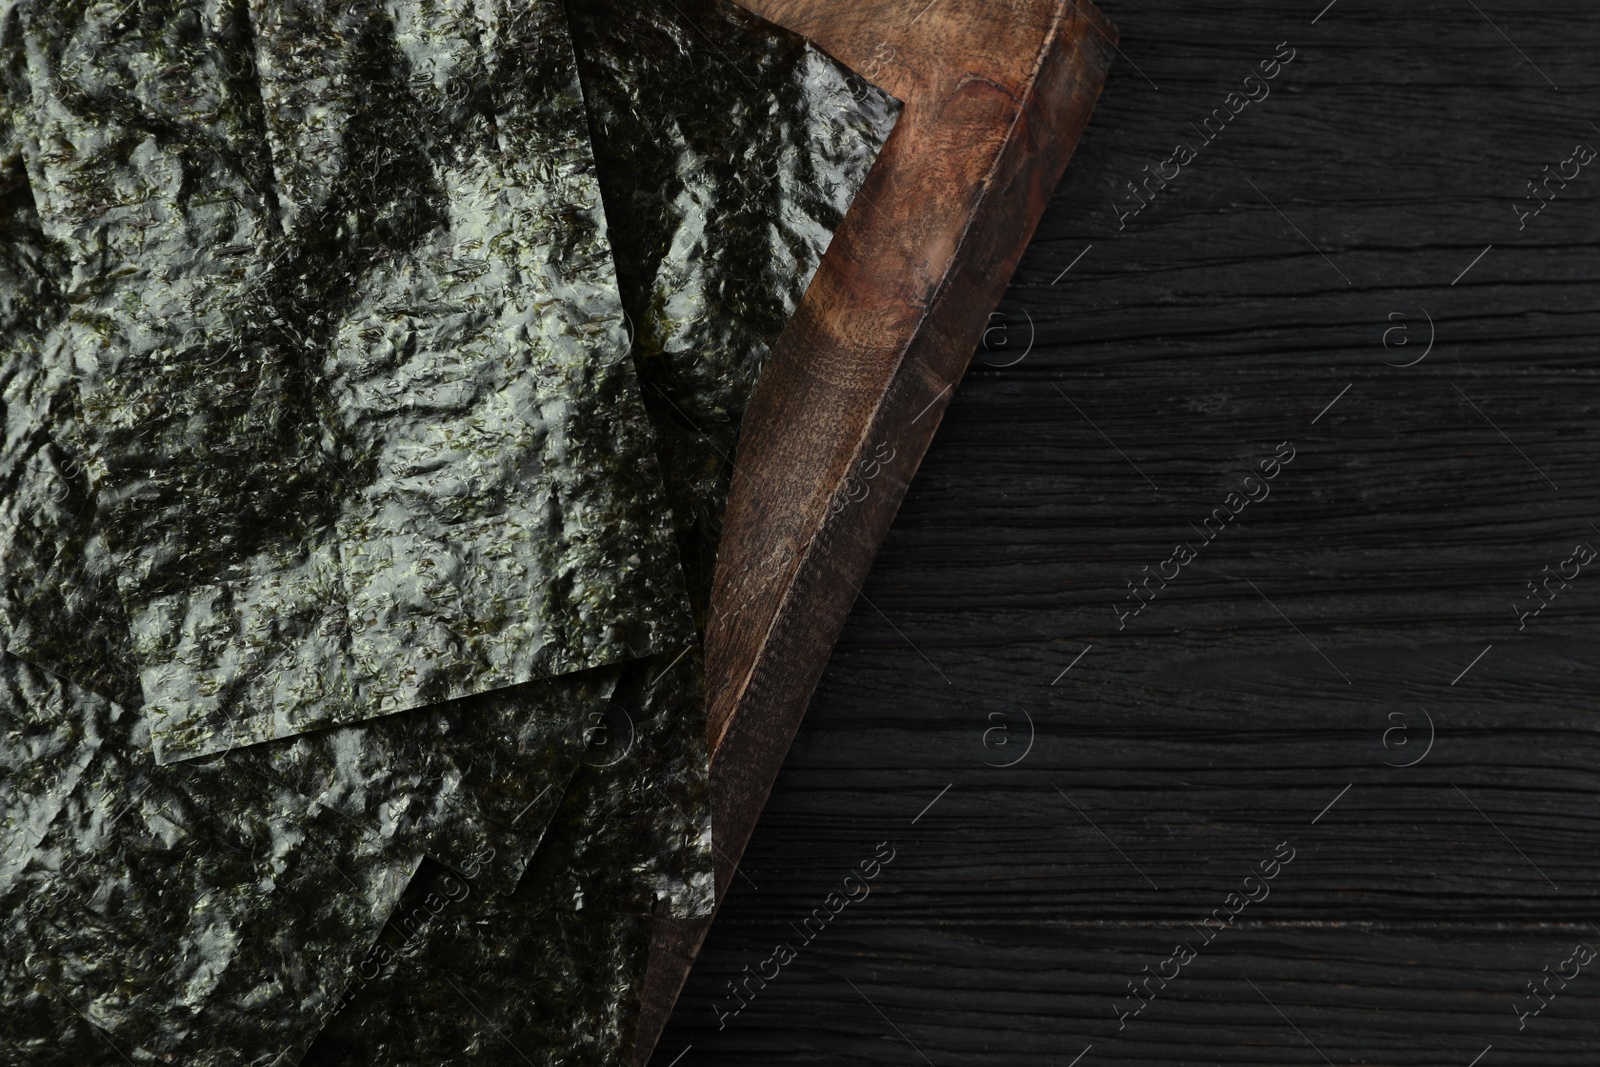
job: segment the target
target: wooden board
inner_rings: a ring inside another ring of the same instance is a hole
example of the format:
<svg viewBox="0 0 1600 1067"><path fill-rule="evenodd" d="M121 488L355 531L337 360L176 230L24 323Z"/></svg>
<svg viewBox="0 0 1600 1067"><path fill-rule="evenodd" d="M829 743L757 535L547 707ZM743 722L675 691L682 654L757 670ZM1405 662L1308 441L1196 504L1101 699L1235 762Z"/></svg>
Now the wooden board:
<svg viewBox="0 0 1600 1067"><path fill-rule="evenodd" d="M706 649L713 749L712 783L719 900L725 892L848 611L955 387L1087 121L1109 66L1116 31L1089 3L1076 0L936 0L921 7L898 0L748 0L749 9L805 35L906 103L904 114L764 372L745 419L718 561ZM711 921L658 924L636 1060L646 1062Z"/></svg>
<svg viewBox="0 0 1600 1067"><path fill-rule="evenodd" d="M1018 349L975 358L871 568L746 852L653 1064L682 1067L897 1067L1320 1066L1591 1067L1600 1043L1600 982L1574 981L1522 1030L1514 1010L1600 921L1600 581L1585 573L1521 631L1526 585L1599 526L1600 173L1589 167L1519 231L1526 182L1599 137L1577 109L1600 41L1600 9L1565 0L1537 9L1431 0L1408 5L1146 0L1113 8L1124 54L1000 307ZM1300 451L1285 475L1125 630L1111 608L1237 485L1238 470L1289 439ZM1288 872L1125 1030L1113 1007L1283 839L1300 848ZM1134 203L1126 188L1286 39L1298 56L1181 177L1120 231L1112 205ZM883 839L899 847L894 864L721 1030L716 1011L739 1008L726 985L761 964ZM1038 739L1020 764L997 741L1026 742L1028 712Z"/></svg>

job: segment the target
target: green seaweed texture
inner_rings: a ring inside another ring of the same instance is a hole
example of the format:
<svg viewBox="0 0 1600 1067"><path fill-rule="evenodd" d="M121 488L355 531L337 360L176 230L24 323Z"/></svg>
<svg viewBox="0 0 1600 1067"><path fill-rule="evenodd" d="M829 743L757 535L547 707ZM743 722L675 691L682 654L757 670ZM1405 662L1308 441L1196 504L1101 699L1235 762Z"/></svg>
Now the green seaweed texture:
<svg viewBox="0 0 1600 1067"><path fill-rule="evenodd" d="M646 969L653 915L701 915L710 907L713 884L709 817L705 816L704 773L685 773L704 752L700 673L694 658L663 656L631 666L619 684L613 732L592 738L592 750L512 897L493 898L444 868L426 864L374 951L359 966L352 994L306 1056L305 1067L436 1067L441 1064L613 1065L627 1062ZM684 725L699 723L699 743Z"/></svg>
<svg viewBox="0 0 1600 1067"><path fill-rule="evenodd" d="M714 889L701 628L742 415L764 363L891 130L900 105L801 38L718 0L12 0L0 7L0 872L0 1063L428 1067L456 1064L620 1065L630 1062L654 923L710 913Z"/></svg>
<svg viewBox="0 0 1600 1067"><path fill-rule="evenodd" d="M382 834L313 804L297 793L242 779L220 758L160 767L149 757L149 719L67 685L8 655L0 654L0 755L28 803L6 796L8 833L0 858L0 913L5 945L0 965L0 1062L46 1067L138 1062L179 1062L198 1067L267 1066L306 1048L396 904L421 857L392 845ZM17 835L10 824L21 810L27 823ZM24 744L28 738L49 738L49 746Z"/></svg>
<svg viewBox="0 0 1600 1067"><path fill-rule="evenodd" d="M490 692L439 705L235 750L236 766L276 784L290 784L334 809L372 822L428 856L459 866L475 856L495 855L489 883L504 890L514 885L585 750L585 736L603 716L616 670L605 668ZM71 363L56 346L47 360L37 340L66 308L60 294L71 284L65 257L41 231L16 137L0 155L0 174L9 180L0 220L17 239L0 259L11 300L8 317L0 322L0 389L9 428L0 448L4 539L0 543L0 629L11 652L135 708L141 694L128 657L127 627L77 439ZM6 117L23 111L29 90L20 49L3 52L9 61ZM0 32L15 34L17 18L0 24Z"/></svg>
<svg viewBox="0 0 1600 1067"><path fill-rule="evenodd" d="M734 476L740 421L768 354L799 304L834 234L891 132L901 104L800 37L722 0L582 0L569 5L623 301L634 330L632 349L656 432L685 567L702 627L728 486Z"/></svg>
<svg viewBox="0 0 1600 1067"><path fill-rule="evenodd" d="M560 10L547 3L488 5L151 2L18 5L31 89L29 174L44 234L60 245L72 268L65 318L39 342L71 358L100 525L111 548L159 760L190 757L637 657L682 640L689 626L647 421L630 362L578 85Z"/></svg>
<svg viewBox="0 0 1600 1067"><path fill-rule="evenodd" d="M633 352L647 391L680 538L697 595L707 584L740 415L770 347L799 301L839 221L890 132L899 105L800 39L724 3L569 4L623 295L636 331ZM706 808L704 683L697 644L676 657L666 653L628 668L617 688L609 730L576 778L512 901L446 900L441 871L420 873L409 895L441 906L401 908L411 920L391 927L362 970L369 975L309 1053L306 1067L418 1067L439 1063L628 1064L648 961L649 916L691 917L711 910L713 863Z"/></svg>
<svg viewBox="0 0 1600 1067"><path fill-rule="evenodd" d="M28 108L29 90L16 17L0 18L0 419L0 647L123 703L138 700L139 686L129 658L127 621L116 593L114 567L94 521L96 502L82 459L71 365L56 346L45 348L44 339L68 312L65 292L71 277L63 249L44 234L23 160L32 147L16 117Z"/></svg>

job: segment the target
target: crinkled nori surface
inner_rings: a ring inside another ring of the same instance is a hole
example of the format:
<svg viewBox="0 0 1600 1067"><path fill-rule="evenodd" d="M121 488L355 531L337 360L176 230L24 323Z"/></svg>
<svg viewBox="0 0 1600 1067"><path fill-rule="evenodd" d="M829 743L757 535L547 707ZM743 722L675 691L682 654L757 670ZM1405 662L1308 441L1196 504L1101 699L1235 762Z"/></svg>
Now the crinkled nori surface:
<svg viewBox="0 0 1600 1067"><path fill-rule="evenodd" d="M336 810L371 820L409 847L456 866L490 853L497 857L485 881L502 890L513 886L584 751L585 735L600 724L616 668L602 668L372 720L359 725L315 731L238 750L239 765L273 782L288 783ZM139 689L128 666L126 628L81 460L66 433L72 426L71 364L59 346L40 352L33 323L46 313L59 317L66 264L39 230L20 156L5 152L0 160L11 186L6 221L19 238L0 263L21 298L11 301L16 313L0 324L0 383L4 383L8 432L0 451L6 538L0 550L0 590L17 593L5 601L11 651L135 707ZM26 80L17 75L6 84L9 99L26 98Z"/></svg>
<svg viewBox="0 0 1600 1067"><path fill-rule="evenodd" d="M43 839L86 768L106 740L103 726L114 713L109 701L71 685L29 663L0 652L0 896L4 895Z"/></svg>
<svg viewBox="0 0 1600 1067"><path fill-rule="evenodd" d="M637 330L634 349L659 437L670 497L697 594L708 583L730 457L749 390L891 126L899 106L801 41L727 6L686 3L569 3L624 299ZM594 758L580 771L512 900L444 903L443 888L420 875L407 896L442 903L411 911L418 921L401 932L392 926L380 951L364 963L356 993L308 1054L307 1067L465 1062L627 1063L648 956L649 911L690 917L710 910L713 873L707 802L704 694L698 646L678 659L666 654L628 668ZM824 176L834 182L823 194L805 184ZM588 997L571 1002L570 990L588 988ZM732 64L745 61L753 85Z"/></svg>
<svg viewBox="0 0 1600 1067"><path fill-rule="evenodd" d="M576 910L519 896L512 906L498 906L477 894L473 882L433 863L424 863L373 953L359 964L349 1000L324 1030L302 1062L302 1067L436 1067L458 1064L530 1064L540 1067L619 1067L629 1061L639 1002L639 977L647 965L651 921L647 916Z"/></svg>
<svg viewBox="0 0 1600 1067"><path fill-rule="evenodd" d="M523 885L537 887L542 897L572 909L691 917L708 914L715 902L703 666L698 643L677 653L668 653L627 665L614 695L607 730L593 734L591 754L579 771L523 878Z"/></svg>
<svg viewBox="0 0 1600 1067"><path fill-rule="evenodd" d="M560 9L547 0L472 6L355 3L21 2L32 94L30 176L45 234L59 241L73 268L66 318L40 344L72 353L101 524L114 551L159 759L193 756L635 657L680 641L688 631L650 435L630 363L570 44Z"/></svg>
<svg viewBox="0 0 1600 1067"><path fill-rule="evenodd" d="M804 39L721 0L569 0L573 30L623 301L634 329L633 347L660 450L692 595L703 620L740 420L767 356L802 297L832 237L890 133L901 105Z"/></svg>
<svg viewBox="0 0 1600 1067"><path fill-rule="evenodd" d="M602 726L620 668L607 667L485 693L455 701L233 750L227 757L231 765L273 784L289 785L323 805L367 822L401 844L458 867L476 857L495 857L483 880L497 890L513 888L587 748L588 735ZM47 570L12 634L13 652L77 680L76 668L86 666L91 679L115 678L133 687L125 706L138 707L137 687L122 656L100 654L105 646L126 644L114 591L108 583L88 583L81 569L70 574ZM46 512L11 509L28 541L14 535L11 546L82 546L90 537L87 511L72 512L76 497L61 496L69 505ZM21 583L33 574L14 553L0 564L0 575ZM55 748L69 743L68 736L49 738L50 724L35 724L36 744ZM27 375L24 362L0 357L0 373L14 382ZM10 800L0 786L0 820L14 814ZM57 498L46 488L31 500L50 502ZM52 634L52 642L15 640ZM116 619L95 628L86 620ZM17 453L0 449L0 463Z"/></svg>
<svg viewBox="0 0 1600 1067"><path fill-rule="evenodd" d="M76 423L71 364L55 347L48 352L42 342L67 312L64 290L69 278L65 255L43 233L23 163L28 146L14 116L27 107L27 84L15 17L0 17L0 415L0 647L124 703L138 698L138 686L127 655L127 630L108 553L93 527L94 500L73 440Z"/></svg>
<svg viewBox="0 0 1600 1067"><path fill-rule="evenodd" d="M206 774L255 799L259 819L298 792L318 797L306 810L407 843L417 842L456 868L424 862L344 997L328 982L252 1031L223 976L213 1027L246 1053L275 1040L294 1055L324 1016L336 1012L306 1064L620 1063L628 1060L654 914L701 915L711 907L712 877L703 686L698 650L668 620L625 648L665 650L622 668L604 722L586 721L587 755L567 782L573 735L554 726L593 714L595 691L579 696L575 684L605 671L556 678L564 692L509 689L240 749L220 758L147 772ZM448 123L506 122L499 69L509 41L529 44L512 15L479 21L435 6L255 2L194 10L144 3L135 14L147 42L183 45L194 18L214 39L177 79L216 63L226 86L207 101L156 82L156 88L110 85L147 106L117 117L137 133L149 112L169 121L153 138L202 129L176 155L200 189L223 189L237 218L207 221L204 198L181 224L252 232L256 274L203 260L182 268L174 291L187 298L223 285L254 319L214 323L166 348L206 362L183 381L203 381L229 358L287 399L244 429L199 422L212 462L240 456L328 498L305 529L333 548L338 593L350 600L345 534L410 506L455 534L453 506L483 488L470 441L439 468L412 468L398 486L367 485L370 472L458 438L410 439L412 413L377 401L417 395L448 412L458 383L425 357L486 336L435 307L454 298L480 312L485 283L424 239L447 184L481 177L480 189L529 173L500 158L478 173L460 155L485 150ZM583 75L613 239L664 463L681 543L694 553L696 591L707 582L729 464L748 390L892 123L895 104L803 42L729 7L686 0L624 5L609 1L573 13L597 48ZM513 776L543 790L518 825L525 829L562 798L514 894L496 893L500 856L469 849L502 829ZM67 1063L121 1062L78 1017L42 1004L36 979L18 1035L68 1033ZM98 422L90 392L88 448L98 478L109 471L110 442L148 459L142 425ZM195 563L176 534L150 551L135 589L153 589ZM87 286L80 256L67 303L116 320L115 277ZM173 503L141 492L174 488L153 477L110 501L118 523ZM88 369L94 389L122 389L103 366L157 353L162 338L142 335ZM257 538L226 560L291 568L267 531L221 530ZM428 626L389 603L397 649L434 641ZM259 159L239 146L234 172L219 164L234 129L269 146ZM70 353L71 332L40 316L36 346ZM612 451L637 463L643 426L635 418ZM293 495L281 484L251 502L253 523ZM358 638L335 627L290 635L340 648ZM293 931L303 919L293 901L260 912ZM233 64L227 42L249 36L257 63ZM42 888L54 853L48 840L28 870ZM593 428L589 413L539 411L540 432L570 416ZM354 293L325 317L318 300L343 283ZM188 1047L168 1046L179 1062L212 1063ZM581 449L562 457L580 471L597 470ZM375 117L380 89L404 106ZM178 440L164 423L150 430L156 444ZM445 282L419 290L416 279L431 269ZM163 1019L178 1042L201 1035ZM349 266L364 254L376 262L359 278ZM223 447L248 431L254 452ZM37 937L29 911L12 928ZM313 910L310 936L330 932ZM479 216L512 210L496 198ZM74 19L102 9L62 6ZM577 670L541 659L534 669Z"/></svg>
<svg viewBox="0 0 1600 1067"><path fill-rule="evenodd" d="M705 788L703 687L696 650L675 660L669 654L628 666L619 685L607 731L592 736L592 749L513 897L501 901L475 891L475 884L433 864L423 866L374 953L361 963L351 997L308 1053L305 1067L431 1067L452 1063L616 1064L628 1063L654 914L690 916L708 912L713 894L711 832Z"/></svg>
<svg viewBox="0 0 1600 1067"><path fill-rule="evenodd" d="M239 765L272 781L286 783L346 814L371 820L399 841L446 863L461 864L488 851L497 857L488 882L507 890L514 885L586 748L585 734L601 724L619 668L600 668L401 713L235 750ZM34 224L27 185L11 171L15 186L2 205L11 211L0 223L17 240L0 247L0 283L9 317L0 321L0 402L4 402L5 434L0 447L0 627L7 651L130 707L140 706L139 686L129 660L127 630L109 556L95 526L95 500L74 446L70 365L45 359L32 324L55 311L48 299L61 282L60 262ZM13 812L6 798L0 798L0 818Z"/></svg>
<svg viewBox="0 0 1600 1067"><path fill-rule="evenodd" d="M586 753L590 737L602 730L620 669L612 667L497 691L350 726L317 731L230 752L229 761L275 783L285 784L331 808L379 826L385 835L450 867L480 866L479 882L485 892L508 892L516 885Z"/></svg>
<svg viewBox="0 0 1600 1067"><path fill-rule="evenodd" d="M81 765L69 788L59 775L60 809L0 899L5 948L0 961L0 1062L42 1067L145 1062L185 1063L186 1067L266 1067L305 1048L391 913L420 858L393 847L377 831L310 803L292 790L252 787L220 758L162 767L149 756L148 719L97 698L71 700L74 730L92 752L44 762ZM2 692L10 719L43 721L63 715L57 700L35 701L26 689L11 687ZM16 672L19 662L4 656L5 669Z"/></svg>

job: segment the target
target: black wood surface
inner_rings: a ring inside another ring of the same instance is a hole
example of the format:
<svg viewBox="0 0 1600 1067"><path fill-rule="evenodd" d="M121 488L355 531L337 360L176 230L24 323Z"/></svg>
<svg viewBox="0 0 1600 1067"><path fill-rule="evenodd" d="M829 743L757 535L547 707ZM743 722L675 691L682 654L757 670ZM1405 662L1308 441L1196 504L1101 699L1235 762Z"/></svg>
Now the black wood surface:
<svg viewBox="0 0 1600 1067"><path fill-rule="evenodd" d="M881 551L654 1064L937 1064L1600 1064L1600 964L1575 948L1600 936L1600 559L1582 567L1578 544L1600 549L1599 158L1581 165L1576 145L1600 147L1600 10L1592 2L1246 3L1106 3L1126 55ZM1289 48L1294 54L1209 144L1193 128ZM1181 143L1197 153L1141 210L1126 184L1159 171ZM844 905L845 876L891 848L894 857ZM1128 584L1165 571L1180 543L1194 555L1138 600ZM1264 486L1246 474L1293 452Z"/></svg>

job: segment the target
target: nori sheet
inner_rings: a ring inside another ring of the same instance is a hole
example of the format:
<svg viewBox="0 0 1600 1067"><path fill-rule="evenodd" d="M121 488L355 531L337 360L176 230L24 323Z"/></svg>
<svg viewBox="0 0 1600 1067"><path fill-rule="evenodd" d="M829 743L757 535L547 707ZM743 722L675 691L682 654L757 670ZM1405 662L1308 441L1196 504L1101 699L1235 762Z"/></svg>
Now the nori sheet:
<svg viewBox="0 0 1600 1067"><path fill-rule="evenodd" d="M75 400L68 361L57 345L46 352L37 342L67 308L61 294L70 279L65 258L40 229L18 143L0 138L0 231L11 239L0 247L0 395L7 430L0 451L0 619L8 651L136 710L140 690L128 656L128 635L109 555L94 522L94 495L74 446ZM584 735L603 717L617 670L602 669L468 697L457 702L237 750L239 765L274 782L286 782L339 811L380 823L400 841L447 864L461 864L489 852L499 858L489 875L501 889L513 887L584 752ZM5 122L26 97L26 81L15 66L1 70ZM0 43L7 43L15 19L0 22ZM0 51L14 63L20 50Z"/></svg>
<svg viewBox="0 0 1600 1067"><path fill-rule="evenodd" d="M515 888L587 751L588 740L602 729L620 668L610 667L464 698L460 701L239 749L226 754L229 761L274 783L287 785L329 807L379 827L386 836L450 867L481 866L480 882L486 892L503 893Z"/></svg>
<svg viewBox="0 0 1600 1067"><path fill-rule="evenodd" d="M7 429L0 446L0 626L7 650L134 709L142 700L128 652L127 621L115 588L114 568L95 521L95 500L74 434L76 408L69 355L57 344L45 349L38 342L67 309L62 293L71 281L65 256L41 231L22 162L24 147L8 119L26 106L28 86L15 42L16 18L0 20L0 91L6 104L0 120L0 231L13 239L0 248L0 394ZM585 751L585 735L602 720L617 669L601 668L420 709L237 750L239 765L275 782L286 783L348 815L371 820L399 842L456 867L489 853L497 857L485 880L500 890L513 887Z"/></svg>
<svg viewBox="0 0 1600 1067"><path fill-rule="evenodd" d="M624 1067L629 1061L639 1004L638 976L647 965L652 922L647 916L581 911L519 896L514 906L496 908L474 893L472 883L435 864L425 862L372 953L358 965L349 1000L324 1029L302 1061L302 1067L442 1067L459 1064L527 1064L538 1067Z"/></svg>
<svg viewBox="0 0 1600 1067"><path fill-rule="evenodd" d="M606 733L592 736L592 756L584 762L523 878L523 885L569 909L692 917L711 913L714 903L714 869L708 777L709 765L703 664L698 644L627 665L612 699L613 714Z"/></svg>
<svg viewBox="0 0 1600 1067"><path fill-rule="evenodd" d="M508 1057L504 1041L520 1034L515 1051L526 1058L530 1046L548 1062L619 1063L631 1039L649 938L650 905L691 915L710 905L710 840L704 805L704 708L697 653L671 663L667 655L631 668L614 703L643 721L625 760L611 761L616 731L597 743L589 766L575 780L515 899L498 902L481 892L456 909L448 886L469 885L435 864L425 864L387 931L381 956L364 961L352 1001L306 1062L439 1063L471 1058L494 1063ZM714 521L727 480L720 440L731 454L737 415L732 434L702 434L694 424L689 448L711 471L707 448L720 462L709 478L686 473L673 484L675 506L698 526L688 540L702 547L714 543ZM722 381L690 381L679 398L713 414L729 397ZM729 360L754 359L745 386L733 385L732 402L740 409L779 324L755 347L725 349ZM785 322L827 242L824 236L782 315ZM648 750L655 765L617 774L615 768ZM659 380L654 388L681 418L677 430L690 421ZM878 92L857 81L849 89L856 104ZM759 287L766 282L732 269L722 277ZM302 181L307 203L315 201L316 173ZM691 348L681 349L690 377L696 372ZM291 210L283 211L285 229L298 224ZM666 410L657 401L653 416L661 420ZM695 787L696 741L701 770ZM702 4L688 10L703 21Z"/></svg>
<svg viewBox="0 0 1600 1067"><path fill-rule="evenodd" d="M603 3L569 4L624 300L636 329L634 354L643 376L694 594L707 590L738 421L760 368L893 124L899 105L803 41L725 4ZM612 1065L629 1063L651 932L647 912L687 916L706 913L712 905L713 874L707 794L704 686L697 645L675 662L667 655L630 667L614 701L627 724L647 723L632 739L650 759L582 770L512 900L400 909L411 921L389 928L379 951L364 962L354 996L309 1052L306 1067L419 1067L461 1062ZM408 900L443 900L438 871L423 872L408 892ZM805 184L826 175L836 182L824 193Z"/></svg>
<svg viewBox="0 0 1600 1067"><path fill-rule="evenodd" d="M691 593L702 628L742 414L768 355L797 306L834 234L891 132L902 105L807 41L724 0L577 0L568 4L623 303L634 331L632 349L653 421Z"/></svg>
<svg viewBox="0 0 1600 1067"><path fill-rule="evenodd" d="M71 685L33 665L0 652L0 897L4 896L27 863L106 738L101 725L114 713L109 701Z"/></svg>
<svg viewBox="0 0 1600 1067"><path fill-rule="evenodd" d="M630 363L569 40L559 10L548 2L456 12L425 4L184 4L171 1L25 3L17 5L25 32L37 150L28 159L44 232L61 243L74 269L60 340L73 354L100 520L114 551L159 760L183 758L635 657L682 641L689 631L649 430ZM311 169L277 160L320 149L315 139L284 140L291 126L340 139ZM326 101L296 95L308 70L327 83Z"/></svg>
<svg viewBox="0 0 1600 1067"><path fill-rule="evenodd" d="M63 250L43 233L22 159L30 147L14 118L28 107L28 88L16 17L9 12L0 19L0 415L0 647L124 704L138 699L138 683L127 654L127 629L109 555L93 524L95 501L75 443L76 411L70 359L58 346L43 343L68 310L64 291L71 278Z"/></svg>
<svg viewBox="0 0 1600 1067"><path fill-rule="evenodd" d="M7 749L14 747L18 723L77 740L77 749L37 753L26 768L30 781L49 780L59 796L55 817L32 845L0 897L0 1062L46 1067L143 1062L183 1063L188 1067L261 1067L298 1058L347 984L416 870L420 857L389 843L375 830L313 805L293 791L240 787L244 777L220 758L162 767L149 754L149 719L100 698L38 686L40 671L0 653Z"/></svg>
<svg viewBox="0 0 1600 1067"><path fill-rule="evenodd" d="M622 1065L629 1061L654 914L689 916L708 912L713 892L711 833L703 770L694 773L693 753L704 753L703 685L696 651L675 660L669 654L630 665L613 701L625 713L608 736L599 736L514 895L507 899L447 888L451 873L430 863L420 871L375 950L359 967L348 1002L326 1026L304 1061L305 1067L434 1067L446 1064Z"/></svg>

